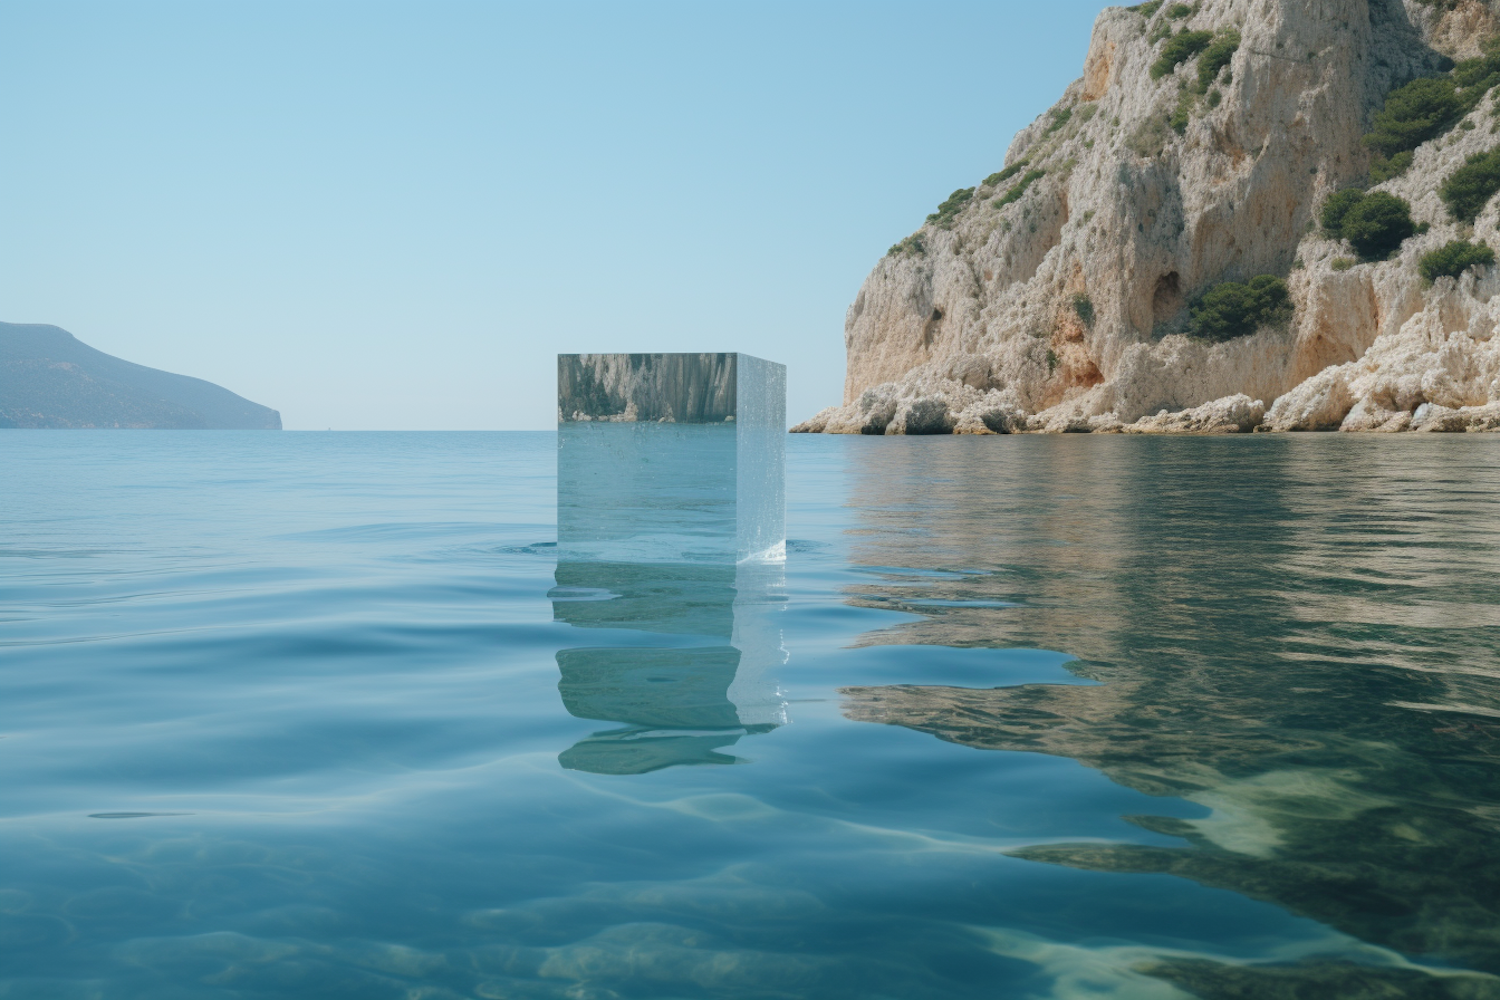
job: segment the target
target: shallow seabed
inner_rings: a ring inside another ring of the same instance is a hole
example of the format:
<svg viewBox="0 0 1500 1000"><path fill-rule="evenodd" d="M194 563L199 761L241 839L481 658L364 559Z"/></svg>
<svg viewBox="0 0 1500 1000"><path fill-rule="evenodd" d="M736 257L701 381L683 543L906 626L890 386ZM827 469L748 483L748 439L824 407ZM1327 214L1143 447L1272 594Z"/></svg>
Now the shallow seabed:
<svg viewBox="0 0 1500 1000"><path fill-rule="evenodd" d="M612 650L694 644L582 615L570 601L613 598L554 578L554 435L7 431L0 448L0 998L861 998L1500 997L1500 598L1500 439L1248 436L1244 438L1018 437L946 439L793 437L788 443L786 600L760 610L780 637L769 672L786 724L671 726L609 712L609 689L559 687L561 671ZM619 748L638 738L657 750L621 758Z"/></svg>

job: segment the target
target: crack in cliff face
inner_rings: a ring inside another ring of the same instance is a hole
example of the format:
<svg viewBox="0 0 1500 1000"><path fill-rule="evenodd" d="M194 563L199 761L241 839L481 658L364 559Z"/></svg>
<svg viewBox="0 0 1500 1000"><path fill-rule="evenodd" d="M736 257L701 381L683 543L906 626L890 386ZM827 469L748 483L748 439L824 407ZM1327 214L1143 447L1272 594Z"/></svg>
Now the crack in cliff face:
<svg viewBox="0 0 1500 1000"><path fill-rule="evenodd" d="M1500 29L1499 0L1461 0L1450 7L1411 0L1217 0L1172 19L1169 10L1108 8L1097 20L1082 75L1055 106L1013 139L1004 169L976 185L973 194L891 250L867 278L846 318L845 402L800 426L802 430L850 432L870 427L870 410L894 409L882 432L902 433L911 407L942 408L953 431L1119 429L1163 409L1244 411L1225 401L1243 394L1259 401L1268 429L1369 428L1354 412L1377 383L1422 381L1440 362L1432 330L1465 335L1466 366L1478 373L1500 368L1500 349L1489 344L1500 313L1488 308L1496 280L1493 266L1424 285L1416 260L1453 239L1500 241L1496 205L1488 205L1471 227L1451 219L1436 190L1466 156L1498 145L1488 97L1454 129L1417 147L1411 169L1374 187L1409 201L1416 221L1427 225L1389 260L1348 265L1346 249L1315 226L1323 200L1338 190L1367 182L1372 157L1362 138L1391 89L1478 53L1484 36ZM1193 302L1217 284L1263 274L1286 278L1296 312L1290 325L1215 344L1189 339ZM1203 70L1196 55L1153 77L1167 34L1184 28L1221 41L1228 55ZM1480 393L1471 385L1462 392L1395 395L1453 409L1500 405L1500 388ZM1068 301L1087 294L1095 316L1080 343L1067 327ZM985 358L984 388L954 372L973 372L978 354Z"/></svg>

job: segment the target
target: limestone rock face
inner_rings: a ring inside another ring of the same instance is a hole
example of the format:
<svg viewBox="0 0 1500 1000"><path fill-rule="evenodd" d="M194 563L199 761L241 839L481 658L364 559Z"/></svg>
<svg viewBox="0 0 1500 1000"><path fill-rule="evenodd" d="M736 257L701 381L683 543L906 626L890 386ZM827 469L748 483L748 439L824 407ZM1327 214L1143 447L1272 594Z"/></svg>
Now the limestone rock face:
<svg viewBox="0 0 1500 1000"><path fill-rule="evenodd" d="M1453 129L1417 148L1410 170L1373 188L1409 200L1415 222L1429 225L1388 261L1358 264L1347 245L1325 237L1315 225L1323 201L1339 189L1367 184L1372 155L1361 140L1391 89L1480 53L1480 43L1500 30L1500 0L1431 4L1410 0L1207 0L1190 8L1172 4L1106 9L1097 19L1083 73L1056 105L1013 139L1004 169L948 203L875 265L845 317L846 368L844 401L793 429L843 433L989 433L1120 429L1200 431L1247 426L1249 403L1264 400L1266 429L1415 429L1414 412L1424 404L1455 410L1500 402L1493 336L1500 314L1490 303L1500 286L1493 265L1427 284L1417 272L1420 256L1459 238L1499 245L1496 200L1470 225L1452 220L1437 190L1467 156L1499 147L1496 88ZM1263 274L1285 278L1294 309L1289 320L1218 344L1188 337L1191 303L1216 284ZM1198 55L1160 72L1171 34L1186 29L1240 42L1216 76ZM1186 416L1210 402L1222 418Z"/></svg>

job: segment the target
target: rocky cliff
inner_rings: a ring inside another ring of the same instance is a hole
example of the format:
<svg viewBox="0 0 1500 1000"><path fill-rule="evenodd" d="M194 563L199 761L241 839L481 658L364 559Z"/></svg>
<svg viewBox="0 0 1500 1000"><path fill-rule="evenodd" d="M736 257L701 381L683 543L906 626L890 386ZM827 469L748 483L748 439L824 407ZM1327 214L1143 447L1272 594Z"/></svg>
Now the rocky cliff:
<svg viewBox="0 0 1500 1000"><path fill-rule="evenodd" d="M847 433L976 433L1026 431L1462 430L1500 428L1500 307L1494 253L1500 198L1500 0L1206 0L1106 9L1097 19L1082 75L1057 104L1014 138L1003 169L953 195L874 267L847 313L845 400L795 429Z"/></svg>
<svg viewBox="0 0 1500 1000"><path fill-rule="evenodd" d="M0 428L281 429L280 413L203 380L153 369L107 355L77 340L70 333L55 326L0 323Z"/></svg>

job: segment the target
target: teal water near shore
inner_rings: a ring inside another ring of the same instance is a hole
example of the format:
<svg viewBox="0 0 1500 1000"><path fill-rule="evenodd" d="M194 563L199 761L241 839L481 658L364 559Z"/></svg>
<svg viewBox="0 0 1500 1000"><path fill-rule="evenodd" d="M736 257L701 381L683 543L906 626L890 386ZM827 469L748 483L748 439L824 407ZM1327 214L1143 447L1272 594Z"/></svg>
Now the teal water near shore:
<svg viewBox="0 0 1500 1000"><path fill-rule="evenodd" d="M764 684L780 701L779 716L654 719L640 697L681 647L735 666L691 628L623 622L629 584L562 579L555 561L555 435L539 433L12 432L0 443L0 998L781 998L1500 996L1500 513L1500 439L1479 435L1399 439L1336 436L788 439L786 575L754 609ZM640 678L627 711L596 680L614 656ZM694 578L684 586L707 595L735 582Z"/></svg>

